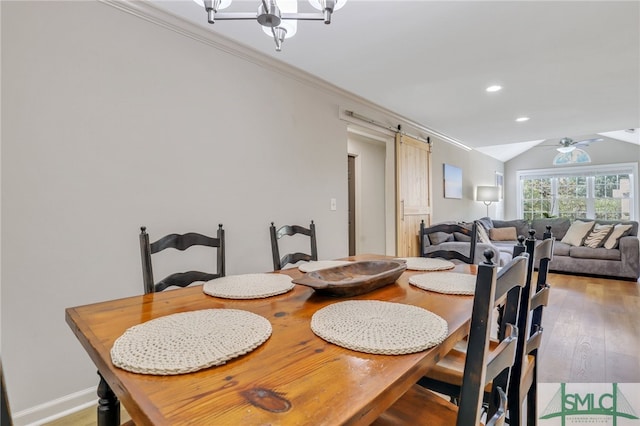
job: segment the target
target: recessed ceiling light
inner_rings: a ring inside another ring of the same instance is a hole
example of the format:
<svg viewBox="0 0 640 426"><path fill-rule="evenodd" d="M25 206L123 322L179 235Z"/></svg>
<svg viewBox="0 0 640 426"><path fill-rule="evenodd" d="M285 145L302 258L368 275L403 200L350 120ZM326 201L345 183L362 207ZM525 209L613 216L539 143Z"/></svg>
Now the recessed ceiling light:
<svg viewBox="0 0 640 426"><path fill-rule="evenodd" d="M488 92L496 92L502 89L502 86L498 85L493 85L486 88L487 93Z"/></svg>
<svg viewBox="0 0 640 426"><path fill-rule="evenodd" d="M515 121L520 122L524 122L529 120L531 118L527 117L520 117L515 120Z"/></svg>

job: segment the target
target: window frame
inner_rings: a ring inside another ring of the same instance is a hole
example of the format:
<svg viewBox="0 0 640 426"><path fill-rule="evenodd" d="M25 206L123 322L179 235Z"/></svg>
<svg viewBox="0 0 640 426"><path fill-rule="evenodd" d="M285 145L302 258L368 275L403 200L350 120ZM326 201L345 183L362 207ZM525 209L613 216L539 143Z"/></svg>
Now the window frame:
<svg viewBox="0 0 640 426"><path fill-rule="evenodd" d="M595 176L609 173L614 174L627 174L631 175L630 184L631 185L629 198L632 204L629 220L637 220L638 214L638 163L616 163L593 166L595 165L540 169L522 170L516 171L516 183L517 187L516 196L516 207L517 217L524 217L523 204L523 182L525 178L547 177L551 178L552 193L557 195L557 179L560 177L570 177L583 176L587 177L588 182L586 199L587 203L587 217L595 217L595 209L594 186ZM555 211L550 213L557 215L559 203L555 202L554 207Z"/></svg>

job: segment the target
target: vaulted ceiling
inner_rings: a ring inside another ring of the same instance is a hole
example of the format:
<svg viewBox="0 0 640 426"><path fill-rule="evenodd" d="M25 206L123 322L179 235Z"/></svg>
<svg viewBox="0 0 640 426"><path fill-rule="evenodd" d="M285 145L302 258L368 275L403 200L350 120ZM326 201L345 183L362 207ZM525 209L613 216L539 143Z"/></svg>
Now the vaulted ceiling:
<svg viewBox="0 0 640 426"><path fill-rule="evenodd" d="M214 26L207 23L205 10L191 0L174 1L158 0L154 4L208 29L307 72L403 116L504 161L540 142L555 143L561 138L586 139L601 133L640 127L640 1L350 1L340 10L335 12L330 26L315 22L299 22L297 34L284 42L282 52L276 52L273 40L266 36L255 21L218 21ZM235 0L226 11L255 11L259 2L255 0ZM485 90L489 85L501 85L503 90L490 93ZM307 2L298 1L300 11L311 11ZM632 143L640 143L637 132L629 133ZM517 122L517 117L528 117L529 121Z"/></svg>

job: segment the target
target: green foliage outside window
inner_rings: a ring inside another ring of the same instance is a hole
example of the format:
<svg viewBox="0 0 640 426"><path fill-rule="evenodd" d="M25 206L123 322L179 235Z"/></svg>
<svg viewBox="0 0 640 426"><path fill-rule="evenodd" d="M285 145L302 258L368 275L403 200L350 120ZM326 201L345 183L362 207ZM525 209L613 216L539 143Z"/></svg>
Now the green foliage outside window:
<svg viewBox="0 0 640 426"><path fill-rule="evenodd" d="M594 174L581 176L537 177L533 176L525 178L522 182L522 203L523 219L528 220L546 217L564 217L573 220L580 218L591 218L611 220L629 220L632 203L630 198L631 192L631 176L627 174L613 174L599 175Z"/></svg>

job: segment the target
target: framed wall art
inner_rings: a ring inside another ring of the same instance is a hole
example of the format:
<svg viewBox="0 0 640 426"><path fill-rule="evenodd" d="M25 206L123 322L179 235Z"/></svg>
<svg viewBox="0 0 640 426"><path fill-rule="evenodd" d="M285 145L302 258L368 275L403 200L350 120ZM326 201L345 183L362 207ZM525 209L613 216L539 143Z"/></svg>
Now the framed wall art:
<svg viewBox="0 0 640 426"><path fill-rule="evenodd" d="M462 199L462 169L445 163L443 177L444 175L444 198Z"/></svg>

